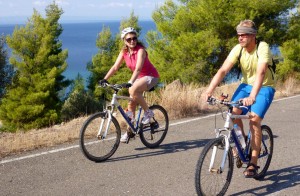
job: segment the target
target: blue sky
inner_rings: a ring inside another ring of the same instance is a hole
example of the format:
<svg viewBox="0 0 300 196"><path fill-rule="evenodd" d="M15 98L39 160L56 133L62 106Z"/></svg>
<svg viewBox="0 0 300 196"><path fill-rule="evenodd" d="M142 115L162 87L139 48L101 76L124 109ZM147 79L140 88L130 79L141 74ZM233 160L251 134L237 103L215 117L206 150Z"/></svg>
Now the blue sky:
<svg viewBox="0 0 300 196"><path fill-rule="evenodd" d="M132 11L139 17L139 20L152 20L152 13L155 9L163 4L165 0L56 0L55 2L63 9L64 13L61 18L61 22L65 21L92 20L121 20L128 17ZM0 24L15 23L24 23L28 20L26 19L31 17L33 13L33 9L35 9L44 16L44 11L47 5L51 4L54 0L0 0Z"/></svg>

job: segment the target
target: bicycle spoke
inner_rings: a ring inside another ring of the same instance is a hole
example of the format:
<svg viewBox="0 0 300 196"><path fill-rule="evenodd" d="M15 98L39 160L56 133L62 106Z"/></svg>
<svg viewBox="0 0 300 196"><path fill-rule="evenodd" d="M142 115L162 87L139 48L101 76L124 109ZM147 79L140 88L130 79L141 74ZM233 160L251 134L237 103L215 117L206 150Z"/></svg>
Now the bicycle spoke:
<svg viewBox="0 0 300 196"><path fill-rule="evenodd" d="M140 132L140 138L142 142L145 146L150 148L154 148L160 145L164 139L166 135L168 130L169 122L167 113L164 108L158 105L154 105L149 108L153 111L154 115L154 119L151 120L149 125L144 125L144 126Z"/></svg>
<svg viewBox="0 0 300 196"><path fill-rule="evenodd" d="M85 123L82 128L80 134L80 146L83 153L87 158L93 161L99 162L104 161L114 154L114 153L118 147L120 140L120 129L119 125L113 116L110 123L109 119L105 117L104 113L97 113L89 118ZM102 127L101 134L98 136L99 129L101 129L100 124ZM105 139L102 134L104 134L107 127Z"/></svg>

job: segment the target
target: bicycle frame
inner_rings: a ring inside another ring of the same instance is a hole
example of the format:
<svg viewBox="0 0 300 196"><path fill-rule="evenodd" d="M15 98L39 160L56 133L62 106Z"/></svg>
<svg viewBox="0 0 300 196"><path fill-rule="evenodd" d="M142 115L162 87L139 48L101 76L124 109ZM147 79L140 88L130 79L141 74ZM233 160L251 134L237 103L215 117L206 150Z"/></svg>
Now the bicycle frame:
<svg viewBox="0 0 300 196"><path fill-rule="evenodd" d="M109 123L108 123L104 133L102 137L106 137L107 132L109 127L110 127L111 117L115 110L116 107L126 121L126 122L135 133L138 133L138 127L140 119L142 107L139 107L138 112L136 123L136 125L134 125L126 114L125 112L118 101L118 99L131 101L132 99L131 97L125 96L120 96L115 92L111 101L111 106L110 104L111 109L106 109L105 112L107 112L108 116ZM103 119L99 128L99 130L97 136L99 137L101 134L102 128L103 130L104 119ZM109 107L110 106L106 107L109 108Z"/></svg>
<svg viewBox="0 0 300 196"><path fill-rule="evenodd" d="M124 102L133 101L133 99L128 96L118 96L120 90L129 88L128 87L127 83L119 84L110 84L106 83L98 87L113 89L112 98L103 111L97 112L86 119L80 130L80 148L87 159L97 162L102 162L110 158L117 150L121 142L129 143L130 139L138 135L142 143L149 148L156 148L162 143L167 133L169 125L169 120L167 112L162 106L155 104L150 105L149 108L154 114L147 123L143 123L143 116L144 110L140 103L137 108L133 111L136 115L138 119L133 119L133 117L123 110L119 103L124 104L119 100L124 100ZM120 126L119 120L123 117L129 126ZM128 136L125 141L122 132ZM155 90L153 88L149 90L150 91ZM142 95L145 96L145 91Z"/></svg>
<svg viewBox="0 0 300 196"><path fill-rule="evenodd" d="M247 141L246 146L244 152L240 145L236 134L233 128L233 119L249 119L250 117L248 114L244 115L238 115L232 114L232 107L231 107L224 113L226 113L226 117L224 125L224 128L220 129L215 129L217 139L220 136L225 138L225 149L221 164L221 170L222 172L225 165L225 164L227 156L226 156L229 150L230 144L230 138L232 138L238 151L238 153L241 159L246 164L249 160L248 156L250 152L250 142L251 135L250 130L247 137ZM212 158L210 164L209 170L211 171L212 166L213 167L215 152L216 154L217 147L215 146L213 150ZM222 134L222 132L228 132L228 134Z"/></svg>
<svg viewBox="0 0 300 196"><path fill-rule="evenodd" d="M126 121L126 122L135 134L138 134L140 130L139 128L141 117L142 112L142 108L143 107L139 106L137 116L135 123L135 126L131 121L131 120L127 115L123 109L118 101L119 100L121 99L122 100L132 101L132 98L127 96L123 96L117 95L118 90L114 89L115 91L113 94L113 96L110 104L105 111L108 115L109 124L108 122L103 135L101 136L104 138L106 137L109 126L110 128L111 117L115 110L116 107ZM97 136L99 138L103 129L104 119L103 119L99 128L99 130ZM151 130L151 127L146 127L148 126L144 127L143 126L143 131L147 131ZM147 92L144 92L143 96L145 96L145 93ZM111 107L111 109L107 109L110 107Z"/></svg>

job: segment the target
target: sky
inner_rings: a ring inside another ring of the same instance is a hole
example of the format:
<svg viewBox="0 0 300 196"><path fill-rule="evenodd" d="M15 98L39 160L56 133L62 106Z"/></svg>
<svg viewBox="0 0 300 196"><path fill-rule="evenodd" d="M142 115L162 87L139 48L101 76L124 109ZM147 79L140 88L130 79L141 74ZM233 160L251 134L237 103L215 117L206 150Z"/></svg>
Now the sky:
<svg viewBox="0 0 300 196"><path fill-rule="evenodd" d="M134 11L134 15L138 16L140 20L152 20L152 14L155 9L163 5L165 0L55 0L56 4L61 8L62 8L64 12L60 19L60 22L92 21L115 20L121 20L129 17L131 12ZM35 8L41 15L45 16L45 9L47 5L51 4L54 0L0 0L0 25L3 24L26 23L27 19L31 17Z"/></svg>

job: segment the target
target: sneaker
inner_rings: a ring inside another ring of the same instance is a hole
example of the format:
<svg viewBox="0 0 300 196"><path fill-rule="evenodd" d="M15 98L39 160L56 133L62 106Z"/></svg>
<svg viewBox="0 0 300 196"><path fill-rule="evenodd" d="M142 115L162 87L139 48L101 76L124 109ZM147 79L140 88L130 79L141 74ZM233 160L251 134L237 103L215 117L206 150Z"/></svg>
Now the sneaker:
<svg viewBox="0 0 300 196"><path fill-rule="evenodd" d="M125 143L126 143L128 139L128 135L126 131L125 135L124 133L120 140L120 142Z"/></svg>
<svg viewBox="0 0 300 196"><path fill-rule="evenodd" d="M144 116L142 122L144 124L148 124L149 123L151 118L153 118L154 114L152 110L148 109L144 114Z"/></svg>

